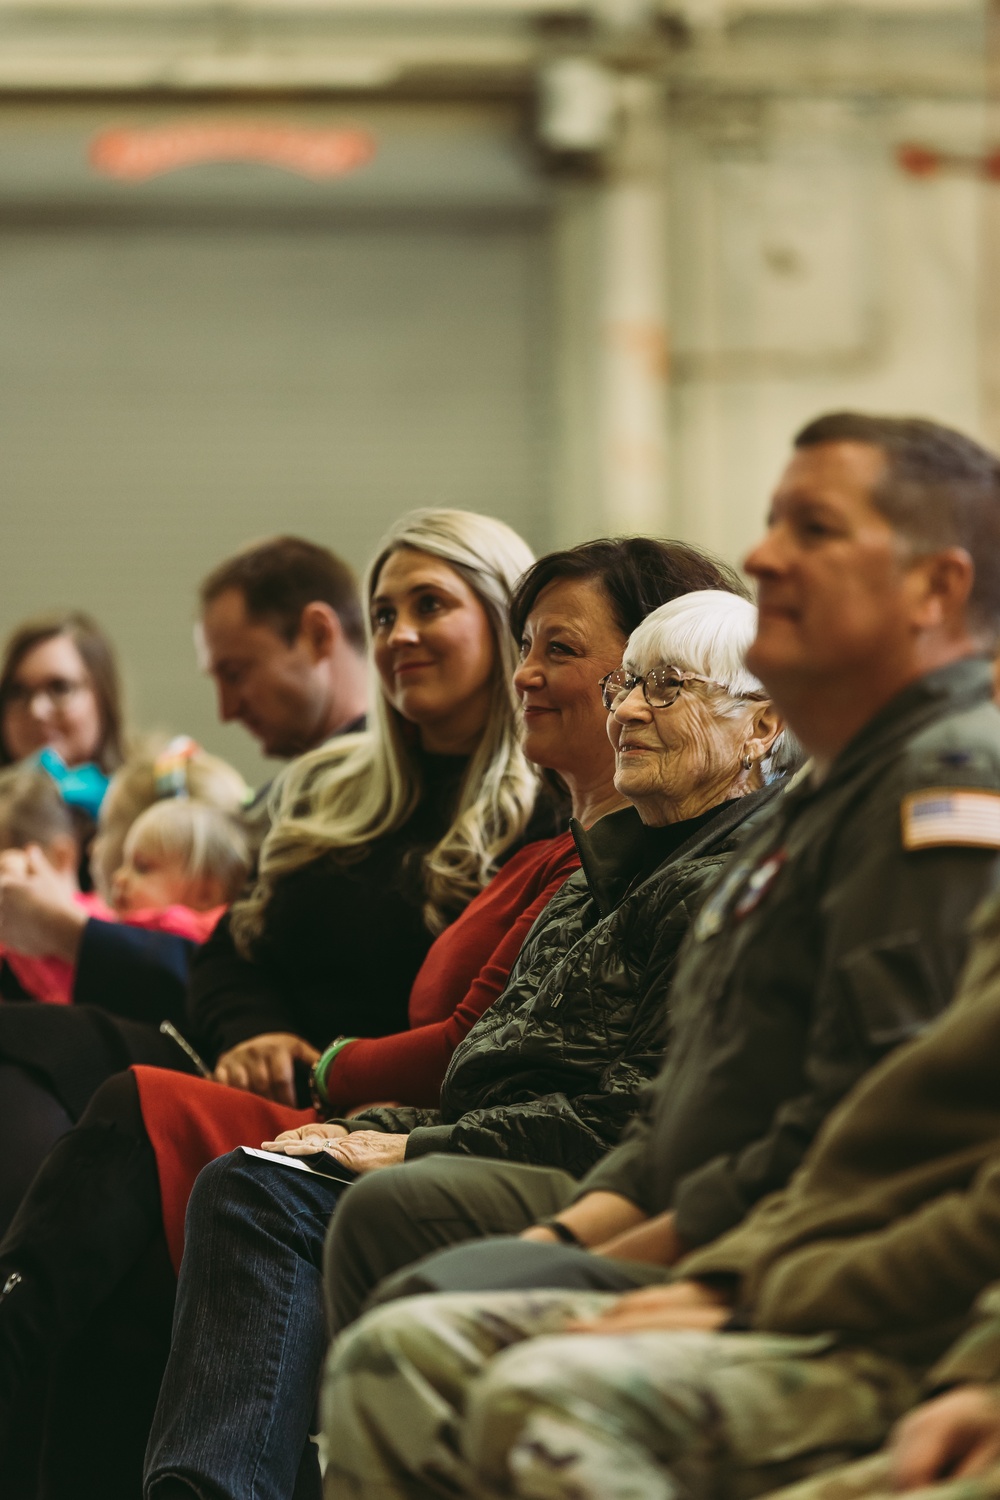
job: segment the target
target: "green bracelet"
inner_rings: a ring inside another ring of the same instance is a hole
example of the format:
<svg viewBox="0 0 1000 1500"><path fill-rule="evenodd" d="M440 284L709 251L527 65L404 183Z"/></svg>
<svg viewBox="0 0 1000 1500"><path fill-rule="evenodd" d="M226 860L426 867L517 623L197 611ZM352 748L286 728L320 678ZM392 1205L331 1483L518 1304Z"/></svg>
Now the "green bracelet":
<svg viewBox="0 0 1000 1500"><path fill-rule="evenodd" d="M331 1065L342 1050L358 1039L354 1037L341 1036L335 1039L325 1050L313 1066L310 1083L317 1109L329 1104L326 1092L326 1078Z"/></svg>

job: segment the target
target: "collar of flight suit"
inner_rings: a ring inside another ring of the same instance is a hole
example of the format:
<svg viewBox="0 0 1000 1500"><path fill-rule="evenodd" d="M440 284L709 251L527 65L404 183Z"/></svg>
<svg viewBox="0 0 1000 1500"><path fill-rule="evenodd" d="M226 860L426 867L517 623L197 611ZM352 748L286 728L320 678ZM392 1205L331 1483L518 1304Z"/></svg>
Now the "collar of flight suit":
<svg viewBox="0 0 1000 1500"><path fill-rule="evenodd" d="M988 659L977 654L933 671L911 683L880 709L833 760L826 775L818 784L807 777L797 778L785 795L788 801L798 804L845 784L895 758L903 744L929 725L951 713L988 701L992 693L992 667Z"/></svg>

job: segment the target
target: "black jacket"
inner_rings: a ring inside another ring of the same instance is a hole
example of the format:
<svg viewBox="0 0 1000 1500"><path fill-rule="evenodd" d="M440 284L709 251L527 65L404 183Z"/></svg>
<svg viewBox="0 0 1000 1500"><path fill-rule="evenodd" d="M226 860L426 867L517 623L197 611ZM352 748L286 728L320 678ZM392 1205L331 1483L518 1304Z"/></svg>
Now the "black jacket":
<svg viewBox="0 0 1000 1500"><path fill-rule="evenodd" d="M263 1032L290 1032L323 1049L336 1035L381 1036L409 1029L409 991L434 939L424 920L423 858L450 827L468 766L467 757L423 754L424 795L406 823L371 843L365 857L347 862L333 854L322 856L277 880L265 914L264 932L254 946L252 961L239 955L224 918L195 958L191 970L187 1029L210 1059ZM550 795L542 792L523 835L503 852L505 861L527 842L554 836L565 825Z"/></svg>
<svg viewBox="0 0 1000 1500"><path fill-rule="evenodd" d="M189 990L188 1030L211 1059L256 1035L272 1032L294 1033L321 1049L339 1034L382 1035L407 1029L409 988L434 938L423 921L422 857L445 833L451 821L468 761L457 756L424 757L425 793L410 818L401 827L373 842L363 859L345 862L332 853L311 861L277 880L265 914L264 931L254 946L253 960L239 955L225 917L192 962Z"/></svg>
<svg viewBox="0 0 1000 1500"><path fill-rule="evenodd" d="M182 937L92 918L84 926L74 983L73 1000L76 1005L96 1005L113 1014L152 1024L167 1019L184 1029L187 987L190 967L199 945Z"/></svg>
<svg viewBox="0 0 1000 1500"><path fill-rule="evenodd" d="M632 808L602 819L588 833L573 825L583 866L554 897L528 936L505 990L457 1048L443 1082L440 1111L381 1107L343 1122L353 1129L373 1128L409 1135L407 1159L437 1151L475 1154L562 1168L575 1176L584 1173L615 1143L636 1107L640 1089L659 1069L666 1041L667 996L678 951L705 888L735 846L745 822L778 791L773 786L688 823L645 830Z"/></svg>

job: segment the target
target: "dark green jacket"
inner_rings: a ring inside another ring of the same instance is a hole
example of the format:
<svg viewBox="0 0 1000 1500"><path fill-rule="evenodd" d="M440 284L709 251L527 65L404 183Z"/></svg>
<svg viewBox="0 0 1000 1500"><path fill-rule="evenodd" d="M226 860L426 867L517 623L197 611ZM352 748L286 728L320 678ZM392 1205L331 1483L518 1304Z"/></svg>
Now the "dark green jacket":
<svg viewBox="0 0 1000 1500"><path fill-rule="evenodd" d="M697 1278L723 1275L738 1278L738 1300L751 1327L806 1334L830 1330L922 1361L940 1356L981 1291L1000 1274L1000 893L982 904L974 920L972 949L954 1002L920 1037L899 1048L869 1072L831 1114L789 1186L761 1202L737 1228L684 1259L677 1274ZM1000 1336L993 1356L1000 1375Z"/></svg>
<svg viewBox="0 0 1000 1500"><path fill-rule="evenodd" d="M408 1134L407 1159L437 1151L486 1156L559 1168L579 1177L617 1141L636 1107L640 1091L661 1065L666 1038L667 996L678 952L705 889L729 856L748 818L778 793L771 786L690 823L661 829L644 829L632 808L600 820L588 833L574 826L583 866L555 896L530 932L504 991L456 1049L443 1082L440 1111L382 1107L352 1118L347 1125Z"/></svg>
<svg viewBox="0 0 1000 1500"><path fill-rule="evenodd" d="M971 1325L933 1368L927 1378L927 1385L931 1388L969 1382L990 1383L1000 1382L1000 1281L994 1281L982 1294L977 1301Z"/></svg>
<svg viewBox="0 0 1000 1500"><path fill-rule="evenodd" d="M990 885L1000 840L992 831L981 848L950 841L947 789L981 790L1000 793L1000 712L992 705L989 663L974 658L935 672L903 691L844 749L819 787L801 775L706 900L679 961L672 1006L674 1034L666 1064L633 1131L584 1181L581 1192L602 1188L624 1194L652 1215L673 1206L679 1234L690 1246L705 1244L738 1223L761 1197L787 1184L826 1115L859 1078L896 1045L917 1034L950 1001L966 951L968 919ZM905 798L941 789L943 841L920 849L904 848Z"/></svg>

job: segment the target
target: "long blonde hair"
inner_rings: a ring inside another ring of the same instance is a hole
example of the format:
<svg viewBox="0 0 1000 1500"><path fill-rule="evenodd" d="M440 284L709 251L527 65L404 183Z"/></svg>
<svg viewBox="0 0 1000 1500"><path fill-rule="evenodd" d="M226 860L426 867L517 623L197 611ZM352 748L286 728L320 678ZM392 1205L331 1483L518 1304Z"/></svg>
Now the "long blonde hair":
<svg viewBox="0 0 1000 1500"><path fill-rule="evenodd" d="M521 750L512 680L518 656L507 618L514 585L533 559L525 542L502 521L461 510L420 509L403 516L382 541L365 576L366 630L372 650L370 607L378 577L389 555L405 547L443 560L470 585L487 612L495 642L494 690L489 718L465 774L452 824L423 861L424 913L428 929L438 933L490 879L503 852L522 835L532 811L540 783ZM424 789L412 729L381 691L376 693L367 733L342 737L335 745L322 747L294 761L277 786L273 825L261 849L258 881L249 895L233 907L232 928L239 949L248 956L262 931L269 898L279 878L334 849L348 859L362 857L372 842L402 826L416 808Z"/></svg>

